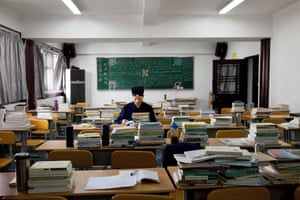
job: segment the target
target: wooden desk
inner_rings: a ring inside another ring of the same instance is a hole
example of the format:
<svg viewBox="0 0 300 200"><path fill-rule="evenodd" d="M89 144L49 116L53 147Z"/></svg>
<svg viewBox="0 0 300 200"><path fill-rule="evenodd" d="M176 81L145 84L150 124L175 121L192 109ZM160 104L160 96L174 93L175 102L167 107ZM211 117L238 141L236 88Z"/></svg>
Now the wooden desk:
<svg viewBox="0 0 300 200"><path fill-rule="evenodd" d="M198 185L180 185L176 184L178 175L178 167L176 166L171 166L166 168L177 190L182 190L184 194L184 199L192 200L201 199L206 199L209 192L215 189L222 188L225 186L219 184L205 185L206 184ZM289 184L281 184L275 185L269 184L271 185L266 185L267 188L270 192L271 196L271 200L282 200L293 199L293 195L295 188L299 185ZM225 187L229 187L231 186L227 186Z"/></svg>
<svg viewBox="0 0 300 200"><path fill-rule="evenodd" d="M118 174L119 170L92 170L74 171L74 178L73 187L70 192L48 193L50 195L55 195L64 196L70 199L84 199L82 198L91 199L111 199L112 196L119 193L137 193L158 194L162 194L169 195L170 192L174 192L175 190L174 186L168 175L168 174L164 168L146 168L149 170L153 170L158 172L160 180L160 183L147 183L137 184L136 186L128 188L113 189L103 190L86 190L84 189L88 180L90 177L115 175ZM15 196L32 195L21 192L17 192L16 187L9 187L8 183L15 176L15 172L2 172L0 175L0 197L9 196Z"/></svg>
<svg viewBox="0 0 300 200"><path fill-rule="evenodd" d="M163 157L165 148L165 145L157 145L153 146L146 146L124 147L111 147L107 146L97 147L91 147L79 148L82 149L86 149L92 152L94 157L94 165L103 165L107 166L110 165L110 158L113 151L118 150L142 150L151 151L155 153L157 166L160 167L162 166ZM47 155L50 151L54 150L69 149L78 149L77 142L77 140L74 141L74 147L66 147L66 141L64 140L48 140L35 149L40 152L41 152L43 159L47 159Z"/></svg>

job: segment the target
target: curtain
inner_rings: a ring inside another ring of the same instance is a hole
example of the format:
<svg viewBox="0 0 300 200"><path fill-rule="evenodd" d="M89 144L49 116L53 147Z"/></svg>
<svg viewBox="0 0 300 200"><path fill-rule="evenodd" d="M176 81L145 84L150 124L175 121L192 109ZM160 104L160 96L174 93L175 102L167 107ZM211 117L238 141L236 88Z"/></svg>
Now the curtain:
<svg viewBox="0 0 300 200"><path fill-rule="evenodd" d="M19 34L11 32L7 32L0 29L0 104L4 104L14 102L22 101L28 98L27 97L26 76L25 63L24 44Z"/></svg>
<svg viewBox="0 0 300 200"><path fill-rule="evenodd" d="M269 105L269 93L270 67L270 44L271 42L270 38L266 38L261 40L261 57L260 61L261 65L260 74L260 88L259 105L257 106L262 107L266 107L266 109Z"/></svg>
<svg viewBox="0 0 300 200"><path fill-rule="evenodd" d="M65 57L61 51L57 49L50 47L47 45L39 44L40 55L38 56L42 56L43 65L44 73L43 71L44 77L44 83L45 87L42 91L46 91L50 94L53 93L55 94L64 92L65 88L65 71L67 67L67 65L65 61Z"/></svg>

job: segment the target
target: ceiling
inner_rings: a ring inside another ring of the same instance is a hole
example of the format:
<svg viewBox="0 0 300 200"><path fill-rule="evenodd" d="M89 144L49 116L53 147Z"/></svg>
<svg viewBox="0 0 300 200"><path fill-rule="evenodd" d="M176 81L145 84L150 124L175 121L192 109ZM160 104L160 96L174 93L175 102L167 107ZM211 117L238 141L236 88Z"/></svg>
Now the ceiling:
<svg viewBox="0 0 300 200"><path fill-rule="evenodd" d="M140 15L149 20L158 15L217 15L218 10L230 0L72 0L77 4L83 15L87 16L108 15ZM61 0L0 0L0 6L3 5L9 8L17 13L21 16L34 15L72 15L70 11L65 7ZM234 15L261 15L265 14L269 15L297 1L298 0L246 0L228 14Z"/></svg>
<svg viewBox="0 0 300 200"><path fill-rule="evenodd" d="M112 16L117 15L122 18L122 15L135 16L133 17L141 19L136 22L143 22L141 26L149 26L158 24L159 16L164 16L174 18L174 16L183 16L200 17L207 15L218 15L218 10L231 0L73 0L82 12L81 18L92 18L96 16ZM61 0L0 0L0 7L7 8L17 14L21 20L26 18L31 19L31 17L37 18L42 15L43 19L54 16L60 20L59 16L67 16L72 19L73 15L68 9ZM247 17L256 16L269 16L299 0L245 0L244 2L227 14L230 15L237 16L246 15ZM46 38L45 41L51 42L52 41ZM117 41L115 37L113 41Z"/></svg>

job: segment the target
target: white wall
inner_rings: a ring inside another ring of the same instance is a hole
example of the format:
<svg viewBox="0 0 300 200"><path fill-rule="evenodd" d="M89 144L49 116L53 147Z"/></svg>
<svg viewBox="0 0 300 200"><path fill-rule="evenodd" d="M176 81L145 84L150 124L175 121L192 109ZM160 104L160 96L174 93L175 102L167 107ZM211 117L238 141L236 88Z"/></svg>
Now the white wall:
<svg viewBox="0 0 300 200"><path fill-rule="evenodd" d="M300 45L300 11L300 0L294 4L282 10L275 15L273 19L273 36L271 42L271 54L270 85L270 105L274 105L282 103L289 104L291 112L300 112L300 105L299 80L300 68L299 59L300 53L299 49Z"/></svg>
<svg viewBox="0 0 300 200"><path fill-rule="evenodd" d="M77 57L71 60L71 64L86 70L86 100L93 106L100 106L106 103L110 103L112 99L119 101L131 101L132 99L130 90L117 90L113 91L103 90L97 90L97 74L96 57L108 57L153 56L194 56L194 89L178 90L173 89L163 90L146 90L144 100L150 103L163 100L164 93L169 98L178 97L176 98L196 97L198 100L198 108L207 109L208 105L209 92L212 88L212 59L219 59L214 56L216 43L211 41L209 42L193 42L165 43L153 44L149 46L143 46L139 43L82 43L76 44ZM249 41L247 42L228 42L228 59L234 51L237 54L238 58L242 58L253 55L258 54L260 46L260 41Z"/></svg>

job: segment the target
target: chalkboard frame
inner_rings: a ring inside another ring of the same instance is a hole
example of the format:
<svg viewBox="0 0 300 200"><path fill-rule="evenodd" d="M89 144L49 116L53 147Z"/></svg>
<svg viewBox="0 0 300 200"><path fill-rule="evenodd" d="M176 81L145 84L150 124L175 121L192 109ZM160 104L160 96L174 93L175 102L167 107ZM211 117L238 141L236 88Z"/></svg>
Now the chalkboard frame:
<svg viewBox="0 0 300 200"><path fill-rule="evenodd" d="M188 56L184 57L96 57L97 65L97 90L116 90L129 89L134 86L143 86L147 89L170 89L174 88L187 89L194 89L194 56Z"/></svg>

